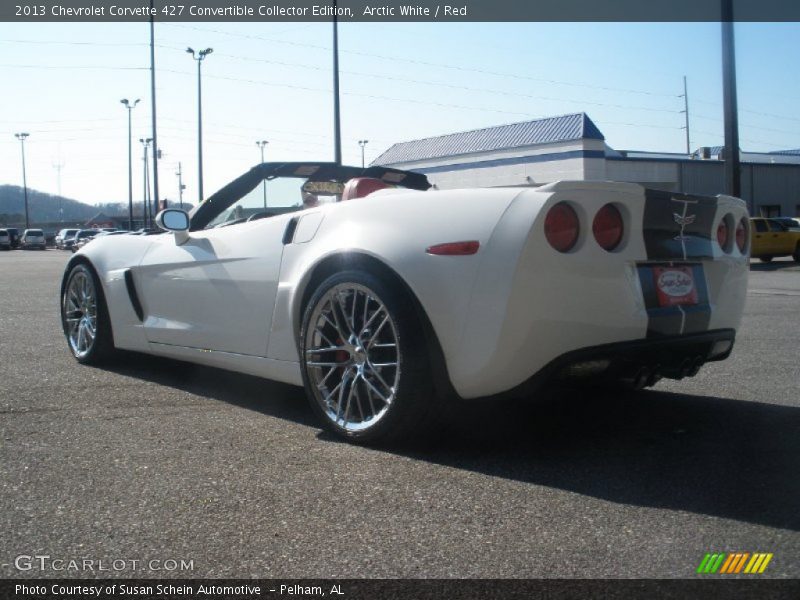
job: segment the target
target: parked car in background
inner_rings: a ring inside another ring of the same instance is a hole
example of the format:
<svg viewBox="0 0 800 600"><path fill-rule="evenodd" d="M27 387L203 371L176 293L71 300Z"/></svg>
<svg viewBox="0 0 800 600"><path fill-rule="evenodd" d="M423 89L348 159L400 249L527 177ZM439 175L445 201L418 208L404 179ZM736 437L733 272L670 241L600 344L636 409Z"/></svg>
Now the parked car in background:
<svg viewBox="0 0 800 600"><path fill-rule="evenodd" d="M91 229L89 230L81 230L76 234L74 238L71 238L71 243L69 247L73 253L76 252L90 241L101 232L98 230Z"/></svg>
<svg viewBox="0 0 800 600"><path fill-rule="evenodd" d="M774 257L787 256L792 256L796 262L800 262L800 230L789 229L779 219L751 218L752 238L751 256L759 259L763 262L770 262Z"/></svg>
<svg viewBox="0 0 800 600"><path fill-rule="evenodd" d="M62 245L63 249L67 250L71 250L77 239L77 235L84 230L77 229L74 234L65 238Z"/></svg>
<svg viewBox="0 0 800 600"><path fill-rule="evenodd" d="M20 234L18 228L9 227L5 229L9 235L11 247L12 249L19 248L20 244Z"/></svg>
<svg viewBox="0 0 800 600"><path fill-rule="evenodd" d="M796 218L786 217L776 217L771 219L780 223L786 227L791 230L795 230L800 231L800 219Z"/></svg>
<svg viewBox="0 0 800 600"><path fill-rule="evenodd" d="M67 228L65 229L61 229L57 234L55 238L55 242L56 248L61 249L65 248L64 244L67 239L74 236L80 229L74 228Z"/></svg>
<svg viewBox="0 0 800 600"><path fill-rule="evenodd" d="M10 237L6 229L0 229L0 249L7 250L11 250L11 244Z"/></svg>
<svg viewBox="0 0 800 600"><path fill-rule="evenodd" d="M26 229L21 236L21 247L24 249L38 249L45 250L46 246L46 239L43 230L39 229Z"/></svg>

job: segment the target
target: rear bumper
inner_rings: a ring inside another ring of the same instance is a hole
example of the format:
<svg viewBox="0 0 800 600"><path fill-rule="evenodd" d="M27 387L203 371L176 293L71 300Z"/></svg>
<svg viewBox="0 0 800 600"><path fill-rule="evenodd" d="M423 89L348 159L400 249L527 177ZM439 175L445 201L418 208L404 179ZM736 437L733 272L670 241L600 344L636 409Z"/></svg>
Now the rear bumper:
<svg viewBox="0 0 800 600"><path fill-rule="evenodd" d="M626 379L640 387L652 383L662 376L677 379L695 375L701 366L707 362L726 360L732 351L735 341L735 329L721 329L704 333L661 337L599 345L568 352L554 359L527 381L504 394L515 397L528 395L544 384L554 380L595 377L618 380Z"/></svg>

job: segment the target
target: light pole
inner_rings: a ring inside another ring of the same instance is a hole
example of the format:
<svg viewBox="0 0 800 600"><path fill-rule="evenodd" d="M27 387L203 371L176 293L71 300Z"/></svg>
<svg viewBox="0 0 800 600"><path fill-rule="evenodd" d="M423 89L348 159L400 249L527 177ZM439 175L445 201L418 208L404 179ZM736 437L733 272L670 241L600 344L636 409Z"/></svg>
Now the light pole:
<svg viewBox="0 0 800 600"><path fill-rule="evenodd" d="M207 48L196 53L190 46L186 52L191 54L193 59L197 62L198 72L198 164L198 185L199 203L203 202L203 170L202 147L202 99L201 76L201 64L205 57L213 52L213 48Z"/></svg>
<svg viewBox="0 0 800 600"><path fill-rule="evenodd" d="M128 146L129 180L129 231L133 231L133 205L132 182L132 132L131 128L132 120L132 111L139 102L141 100L137 99L131 103L128 99L121 99L120 102L126 107L128 114Z"/></svg>
<svg viewBox="0 0 800 600"><path fill-rule="evenodd" d="M361 149L362 167L362 169L365 168L365 147L369 142L369 140L359 140L358 143Z"/></svg>
<svg viewBox="0 0 800 600"><path fill-rule="evenodd" d="M178 164L178 169L176 173L178 180L179 204L181 209L183 209L183 192L186 187L182 181L182 165L180 161Z"/></svg>
<svg viewBox="0 0 800 600"><path fill-rule="evenodd" d="M733 0L723 0L721 22L723 84L723 103L724 125L725 155L724 165L725 193L737 197L741 197L741 174L738 119L738 107L736 75ZM755 207L753 198L751 200L751 214Z"/></svg>
<svg viewBox="0 0 800 600"><path fill-rule="evenodd" d="M29 134L30 133L15 133L15 137L20 140L21 145L22 159L23 182L25 211L25 228L28 229L29 227L28 193L27 190L26 173L25 158L24 143Z"/></svg>
<svg viewBox="0 0 800 600"><path fill-rule="evenodd" d="M264 151L265 147L269 142L266 140L255 141L260 150L261 162L262 166L265 162L264 157ZM264 208L267 209L267 201L266 178L263 182L263 200Z"/></svg>
<svg viewBox="0 0 800 600"><path fill-rule="evenodd" d="M143 219L143 229L149 229L149 213L150 209L149 202L149 177L148 150L149 146L152 141L152 138L140 138L139 140L143 147L143 155L144 169L143 182L144 196Z"/></svg>
<svg viewBox="0 0 800 600"><path fill-rule="evenodd" d="M339 68L338 33L337 0L333 0L333 70L334 132L334 144L335 162L338 166L342 164L341 125L340 109Z"/></svg>

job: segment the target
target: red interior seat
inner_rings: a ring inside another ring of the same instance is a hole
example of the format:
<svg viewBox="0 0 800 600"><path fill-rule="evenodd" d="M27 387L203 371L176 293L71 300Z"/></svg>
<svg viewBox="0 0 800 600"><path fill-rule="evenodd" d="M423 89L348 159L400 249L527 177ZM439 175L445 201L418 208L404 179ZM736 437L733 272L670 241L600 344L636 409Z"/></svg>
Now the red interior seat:
<svg viewBox="0 0 800 600"><path fill-rule="evenodd" d="M377 178L361 177L357 177L349 180L345 185L342 196L341 201L351 200L358 198L362 198L376 191L391 187L391 185Z"/></svg>

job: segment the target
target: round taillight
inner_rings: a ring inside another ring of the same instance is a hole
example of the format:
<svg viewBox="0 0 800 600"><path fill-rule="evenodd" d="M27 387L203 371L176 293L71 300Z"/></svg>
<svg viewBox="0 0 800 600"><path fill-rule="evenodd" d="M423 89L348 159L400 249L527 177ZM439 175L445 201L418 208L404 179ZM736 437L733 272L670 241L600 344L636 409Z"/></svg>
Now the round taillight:
<svg viewBox="0 0 800 600"><path fill-rule="evenodd" d="M622 217L619 210L612 204L605 204L597 213L594 218L592 228L594 236L598 244L605 250L610 252L616 248L622 241L624 229Z"/></svg>
<svg viewBox="0 0 800 600"><path fill-rule="evenodd" d="M723 218L720 222L717 228L717 241L721 249L727 252L727 247L729 236L729 229L728 222L727 218Z"/></svg>
<svg viewBox="0 0 800 600"><path fill-rule="evenodd" d="M559 202L552 207L547 214L544 224L545 235L547 240L553 248L560 252L567 252L573 248L577 242L579 234L579 222L578 217L575 211L570 205L565 202Z"/></svg>
<svg viewBox="0 0 800 600"><path fill-rule="evenodd" d="M735 235L736 244L740 252L744 253L747 245L748 229L748 224L745 219L741 219L737 225Z"/></svg>

